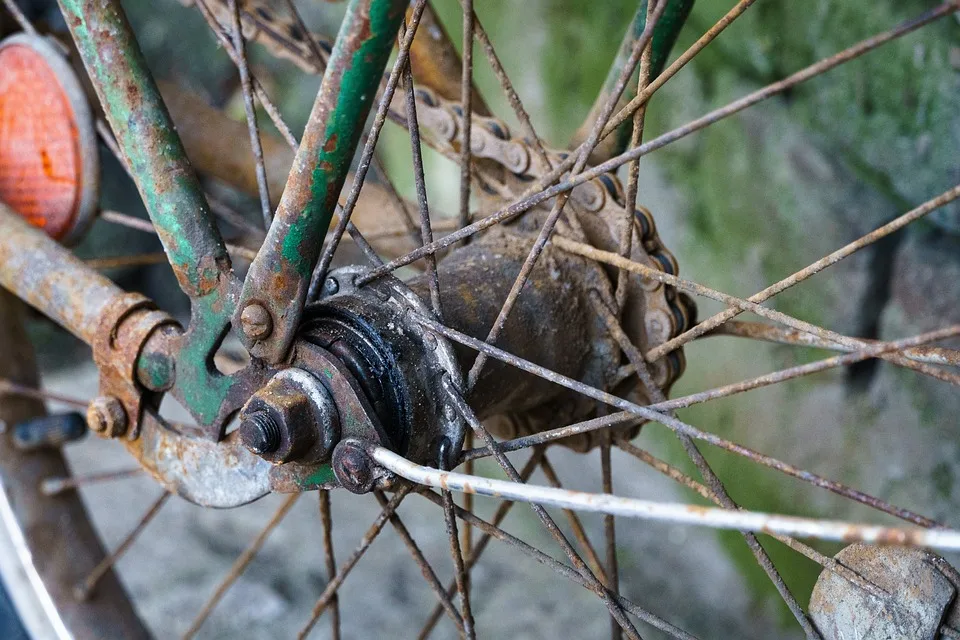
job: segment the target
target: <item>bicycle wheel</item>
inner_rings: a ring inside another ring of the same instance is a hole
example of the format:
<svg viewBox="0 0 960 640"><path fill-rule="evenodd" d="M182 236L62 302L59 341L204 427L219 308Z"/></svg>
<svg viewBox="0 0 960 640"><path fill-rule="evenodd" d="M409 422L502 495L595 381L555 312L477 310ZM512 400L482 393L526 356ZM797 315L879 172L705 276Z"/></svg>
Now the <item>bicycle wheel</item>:
<svg viewBox="0 0 960 640"><path fill-rule="evenodd" d="M957 336L956 325L889 342L849 337L764 306L763 302L956 200L960 188L952 188L746 299L679 278L677 253L660 236L666 221L637 204L639 158L956 12L956 3L946 3L685 125L644 141L646 101L755 3L741 0L669 67L667 55L691 7L688 1L641 2L590 117L567 152L544 146L469 0L462 18L465 41L476 38L507 98L487 103L471 82L472 47L460 57L425 2L414 2L401 28L403 2L350 2L336 44L310 35L294 7L198 0L196 7L236 65L247 124L229 120L184 91L164 85L162 102L118 3L61 3L113 132L102 134L137 183L153 223L108 211L101 218L159 234L176 277L193 306L186 332L142 297L125 294L3 208L0 264L4 285L92 345L102 382L87 414L91 429L122 444L166 490L106 560L60 581L54 605L80 599L132 616L108 571L175 493L204 507L238 507L270 493L291 493L192 620L182 617L153 630L194 636L304 490L320 490L319 601L290 626L308 635L323 612L331 618L331 635L371 633L375 611L348 622L347 578L389 522L426 579L416 603L437 603L420 633L427 636L440 619L465 638L512 628L535 635L596 634L610 622L612 636L717 634L768 637L771 630L708 615L673 617L664 603L619 582L617 549L636 517L729 530L808 637L956 635L956 572L934 552L868 547L811 546L797 539L896 544L955 551L960 534L910 510L681 421L677 410L875 358L955 386L957 351L928 344ZM880 526L765 513L763 496L735 503L702 442L856 503L915 526ZM667 400L688 364L682 348L697 337L736 336L845 353ZM497 602L497 583L472 572L491 537L585 589L578 597L551 578L529 578L542 591L555 591L570 611L545 614L510 603L524 592ZM245 37L309 74L327 71L299 144L267 95L266 75L247 60ZM382 127L388 118L409 131L414 202L404 201L384 171L376 184L365 180ZM381 507L358 549L339 564L334 561L330 490L341 506L373 491ZM431 215L421 146L427 144L460 167L457 216ZM643 494L629 456L698 494L707 507L612 496ZM821 575L810 605L778 568L790 565L778 544L815 563ZM221 201L235 193L210 182L216 201L204 194L189 161L200 171L253 196L263 229ZM670 465L648 451L657 424L674 433L689 466ZM396 510L411 492L441 507L416 522L433 522L434 537ZM534 505L520 540L499 525L516 500ZM366 113L377 105L355 175L346 175ZM332 269L333 256L348 233L361 265ZM479 501L453 502L453 491L505 498L495 514ZM437 547L449 547L455 578L448 586L439 579ZM697 323L693 295L720 303L720 311ZM566 491L559 480L597 491L580 476L585 469L599 477L599 494ZM212 204L231 235L224 244L217 227L198 215ZM331 220L345 180L340 210L321 252L324 224L303 220ZM380 76L400 26L399 55L388 76ZM514 125L490 115L491 103L512 107ZM174 396L189 414L160 411L163 395ZM155 256L128 256L103 267L157 261ZM16 473L11 486L37 486L37 477ZM423 272L398 281L391 273L418 264ZM230 260L251 262L245 280L236 276ZM48 393L5 383L6 395ZM50 493L93 481L46 483ZM270 608L254 590L245 608ZM745 310L770 323L734 321ZM265 113L280 136L258 130ZM536 468L548 486L526 483ZM45 515L50 497L30 497ZM95 559L97 540L79 536ZM604 550L590 543L602 530ZM626 165L626 186L614 173Z"/></svg>

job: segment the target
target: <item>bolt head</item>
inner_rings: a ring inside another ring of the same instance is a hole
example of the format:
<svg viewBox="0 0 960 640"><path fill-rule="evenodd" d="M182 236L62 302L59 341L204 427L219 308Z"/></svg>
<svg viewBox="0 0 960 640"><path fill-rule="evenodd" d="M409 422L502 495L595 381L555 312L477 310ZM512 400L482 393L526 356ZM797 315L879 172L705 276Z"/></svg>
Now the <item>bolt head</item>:
<svg viewBox="0 0 960 640"><path fill-rule="evenodd" d="M324 295L329 296L336 294L339 290L339 284L337 280L333 277L329 277L325 280L322 291Z"/></svg>
<svg viewBox="0 0 960 640"><path fill-rule="evenodd" d="M123 406L117 398L110 396L102 396L96 398L89 404L86 417L89 428L104 437L112 438L121 436L126 432L128 424L126 412Z"/></svg>
<svg viewBox="0 0 960 640"><path fill-rule="evenodd" d="M352 439L348 439L340 442L333 451L332 465L334 473L342 487L355 494L364 494L372 490L375 482L374 465L367 452L359 441Z"/></svg>
<svg viewBox="0 0 960 640"><path fill-rule="evenodd" d="M266 338L272 331L272 319L268 310L262 305L258 303L251 303L244 308L241 313L240 318L241 325L244 335L253 340L260 340Z"/></svg>

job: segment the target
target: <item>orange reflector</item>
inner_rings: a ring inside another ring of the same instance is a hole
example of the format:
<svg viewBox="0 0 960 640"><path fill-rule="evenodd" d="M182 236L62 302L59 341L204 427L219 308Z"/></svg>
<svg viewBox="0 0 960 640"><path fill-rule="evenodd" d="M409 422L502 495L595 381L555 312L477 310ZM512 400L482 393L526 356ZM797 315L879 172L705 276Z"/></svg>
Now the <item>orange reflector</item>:
<svg viewBox="0 0 960 640"><path fill-rule="evenodd" d="M0 198L34 225L42 228L53 238L66 242L76 240L89 224L96 201L98 164L89 108L76 77L63 57L52 45L41 37L20 34L0 42Z"/></svg>

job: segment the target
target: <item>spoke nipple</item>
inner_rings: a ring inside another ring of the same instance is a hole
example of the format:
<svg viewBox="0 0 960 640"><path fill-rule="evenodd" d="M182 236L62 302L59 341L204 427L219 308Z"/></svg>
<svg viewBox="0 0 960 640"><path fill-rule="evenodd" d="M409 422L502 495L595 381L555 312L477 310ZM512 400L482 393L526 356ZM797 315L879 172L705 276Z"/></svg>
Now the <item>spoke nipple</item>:
<svg viewBox="0 0 960 640"><path fill-rule="evenodd" d="M272 323L272 319L268 310L261 304L254 302L246 306L241 313L240 320L244 335L253 340L261 340L269 336L273 328Z"/></svg>
<svg viewBox="0 0 960 640"><path fill-rule="evenodd" d="M101 396L94 399L88 406L86 418L89 428L102 436L111 438L121 436L127 430L127 417L125 409L117 398L110 396Z"/></svg>
<svg viewBox="0 0 960 640"><path fill-rule="evenodd" d="M241 440L246 447L258 455L266 454L276 451L281 445L281 427L268 411L255 411L245 417L239 428Z"/></svg>

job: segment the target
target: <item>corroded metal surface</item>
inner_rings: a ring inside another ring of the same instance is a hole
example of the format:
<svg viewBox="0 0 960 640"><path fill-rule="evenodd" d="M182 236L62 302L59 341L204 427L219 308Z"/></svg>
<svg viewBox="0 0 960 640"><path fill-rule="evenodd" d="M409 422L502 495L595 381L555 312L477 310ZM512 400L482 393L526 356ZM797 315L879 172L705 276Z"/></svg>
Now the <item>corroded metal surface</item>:
<svg viewBox="0 0 960 640"><path fill-rule="evenodd" d="M89 269L84 263L60 247L51 239L31 226L7 206L0 202L0 286L14 292L21 298L88 344L93 344L101 330L100 319L112 300L123 294L122 290L106 278Z"/></svg>
<svg viewBox="0 0 960 640"><path fill-rule="evenodd" d="M210 214L199 184L119 2L107 1L63 0L60 6L113 130L182 289L193 298L217 291L221 277L230 271L230 260L223 242Z"/></svg>
<svg viewBox="0 0 960 640"><path fill-rule="evenodd" d="M401 0L353 0L348 8L275 217L262 248L250 268L241 298L240 309L252 302L263 305L273 315L273 332L260 339L240 337L252 354L273 363L281 362L287 354L300 319L314 268L319 257L322 241L331 220L366 118L376 94L376 88L392 48L406 3Z"/></svg>

